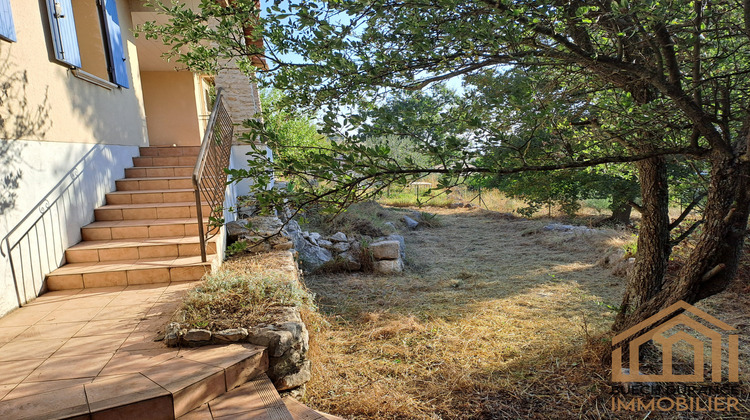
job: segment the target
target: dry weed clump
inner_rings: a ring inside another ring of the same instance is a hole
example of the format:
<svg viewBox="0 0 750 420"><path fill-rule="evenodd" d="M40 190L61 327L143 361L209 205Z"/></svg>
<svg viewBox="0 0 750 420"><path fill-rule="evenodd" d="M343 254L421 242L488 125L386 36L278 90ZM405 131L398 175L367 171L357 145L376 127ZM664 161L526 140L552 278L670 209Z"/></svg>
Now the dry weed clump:
<svg viewBox="0 0 750 420"><path fill-rule="evenodd" d="M188 293L178 314L180 322L194 328L207 328L215 330L250 326L267 321L267 315L270 308L276 306L294 306L300 308L314 308L313 297L296 279L295 270L280 254L269 253L235 258L226 262L218 271L206 275L203 281Z"/></svg>

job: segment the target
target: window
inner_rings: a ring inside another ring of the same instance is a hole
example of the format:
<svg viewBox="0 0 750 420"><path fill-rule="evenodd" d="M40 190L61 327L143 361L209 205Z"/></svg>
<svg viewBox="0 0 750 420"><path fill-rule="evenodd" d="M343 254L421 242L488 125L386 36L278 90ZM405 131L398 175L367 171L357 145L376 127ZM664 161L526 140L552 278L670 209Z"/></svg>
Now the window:
<svg viewBox="0 0 750 420"><path fill-rule="evenodd" d="M8 41L15 42L16 40L16 34L10 4L10 0L0 0L0 38Z"/></svg>
<svg viewBox="0 0 750 420"><path fill-rule="evenodd" d="M126 60L115 0L47 0L51 32L56 59L97 78L112 82L122 87L129 87Z"/></svg>

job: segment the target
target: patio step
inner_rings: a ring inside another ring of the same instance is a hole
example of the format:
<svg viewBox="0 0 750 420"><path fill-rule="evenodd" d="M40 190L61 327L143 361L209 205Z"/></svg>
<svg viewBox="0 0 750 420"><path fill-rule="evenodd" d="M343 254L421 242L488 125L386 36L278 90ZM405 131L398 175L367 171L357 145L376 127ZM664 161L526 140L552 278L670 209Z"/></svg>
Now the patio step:
<svg viewBox="0 0 750 420"><path fill-rule="evenodd" d="M325 413L316 411L308 407L291 397L285 396L282 400L294 419L301 420L344 420L343 418Z"/></svg>
<svg viewBox="0 0 750 420"><path fill-rule="evenodd" d="M159 363L148 364L145 357L141 367L130 373L109 376L101 375L92 382L74 385L53 391L37 393L19 398L0 401L0 418L7 419L105 418L110 419L172 419L177 418L234 389L266 371L268 367L268 357L265 348L247 344L232 344L223 346L212 346L181 350L177 355ZM117 352L111 360L119 358Z"/></svg>
<svg viewBox="0 0 750 420"><path fill-rule="evenodd" d="M107 205L135 204L164 203L174 203L195 201L195 191L191 188L182 188L180 189L168 189L150 190L128 191L117 191L105 194Z"/></svg>
<svg viewBox="0 0 750 420"><path fill-rule="evenodd" d="M153 177L131 178L120 179L116 181L116 187L118 191L136 191L143 190L176 189L193 189L192 177L188 176L182 177Z"/></svg>
<svg viewBox="0 0 750 420"><path fill-rule="evenodd" d="M65 254L67 263L83 263L108 262L124 260L133 260L153 258L172 258L196 256L200 256L200 241L198 236L177 236L172 237L128 239L93 241L84 241L67 249ZM207 254L211 255L216 254L216 250L218 238L214 237L207 242Z"/></svg>
<svg viewBox="0 0 750 420"><path fill-rule="evenodd" d="M80 263L69 263L55 270L47 275L47 289L52 290L60 290L118 286L191 281L198 280L212 269L212 261L202 262L200 256L131 259Z"/></svg>
<svg viewBox="0 0 750 420"><path fill-rule="evenodd" d="M163 166L141 167L125 168L125 178L137 178L160 177L181 177L186 176L191 177L194 169L194 165L185 165L181 166Z"/></svg>
<svg viewBox="0 0 750 420"><path fill-rule="evenodd" d="M262 374L245 384L210 401L206 404L178 418L182 420L207 420L228 418L238 419L291 420L295 419L285 405L272 383L266 375Z"/></svg>
<svg viewBox="0 0 750 420"><path fill-rule="evenodd" d="M198 235L198 227L197 219L193 218L176 218L174 219L153 219L110 221L97 221L85 226L81 229L82 233L82 237L84 241L96 241L116 239L141 239L165 237L184 236L193 236ZM209 219L204 217L204 231L207 230Z"/></svg>
<svg viewBox="0 0 750 420"><path fill-rule="evenodd" d="M152 219L191 218L197 217L197 207L194 200L187 202L161 203L124 204L114 205L106 205L95 209L95 217L96 221L145 220ZM210 206L203 204L202 211L204 215L208 215L210 211Z"/></svg>
<svg viewBox="0 0 750 420"><path fill-rule="evenodd" d="M148 157L149 156L190 156L197 157L201 146L151 146L149 147L140 147L140 156Z"/></svg>
<svg viewBox="0 0 750 420"><path fill-rule="evenodd" d="M197 155L195 156L145 156L133 157L132 160L135 167L173 166L194 166L197 159Z"/></svg>

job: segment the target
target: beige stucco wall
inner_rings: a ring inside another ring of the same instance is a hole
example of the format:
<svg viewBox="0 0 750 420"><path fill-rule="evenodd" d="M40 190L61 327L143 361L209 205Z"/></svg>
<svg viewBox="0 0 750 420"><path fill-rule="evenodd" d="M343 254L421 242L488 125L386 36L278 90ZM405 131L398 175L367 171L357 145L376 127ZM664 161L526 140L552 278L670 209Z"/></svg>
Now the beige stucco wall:
<svg viewBox="0 0 750 420"><path fill-rule="evenodd" d="M195 77L192 72L185 71L183 72L142 72L141 77L143 88L149 138L152 146L177 144L182 145L200 145L201 140L196 97Z"/></svg>
<svg viewBox="0 0 750 420"><path fill-rule="evenodd" d="M53 60L54 56L45 2L22 0L10 0L17 34L17 43L0 41L0 84L4 86L3 103L0 112L3 121L0 130L0 139L18 139L57 142L92 143L119 145L148 145L137 57L131 26L130 13L127 0L118 1L118 11L129 67L130 89L117 88L109 90L74 76L68 67Z"/></svg>

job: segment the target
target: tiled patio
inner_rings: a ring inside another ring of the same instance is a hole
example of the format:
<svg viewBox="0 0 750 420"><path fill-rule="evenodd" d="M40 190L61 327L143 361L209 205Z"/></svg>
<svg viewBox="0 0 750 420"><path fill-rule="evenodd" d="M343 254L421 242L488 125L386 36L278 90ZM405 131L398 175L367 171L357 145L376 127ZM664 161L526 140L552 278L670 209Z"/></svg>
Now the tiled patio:
<svg viewBox="0 0 750 420"><path fill-rule="evenodd" d="M0 400L8 400L91 382L98 377L138 372L144 367L176 356L178 350L166 348L163 343L155 341L177 307L181 295L196 283L150 284L149 285L56 291L45 294L28 305L0 319Z"/></svg>

